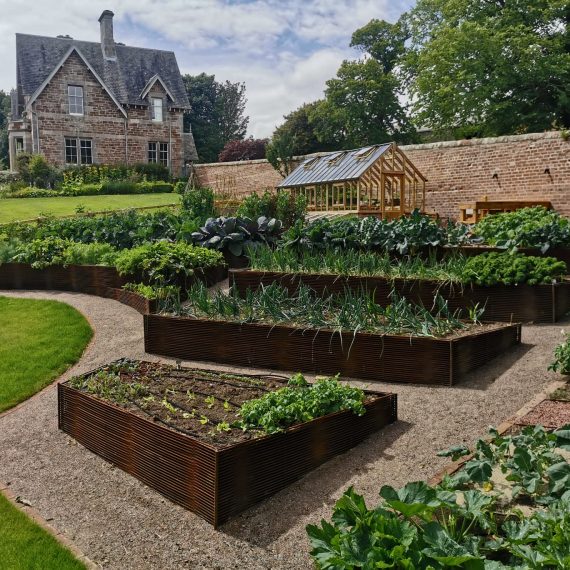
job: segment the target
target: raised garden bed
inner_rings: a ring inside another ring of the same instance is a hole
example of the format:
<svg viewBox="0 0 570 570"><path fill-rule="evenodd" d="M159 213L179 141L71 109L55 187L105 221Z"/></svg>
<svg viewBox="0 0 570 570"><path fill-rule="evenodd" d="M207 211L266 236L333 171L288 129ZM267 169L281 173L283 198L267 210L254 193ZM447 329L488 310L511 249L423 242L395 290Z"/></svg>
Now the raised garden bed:
<svg viewBox="0 0 570 570"><path fill-rule="evenodd" d="M143 314L155 311L157 303L133 292L121 289L128 282L143 281L135 276L121 276L114 267L110 267L94 265L70 265L66 266L54 265L41 269L32 268L30 264L18 263L0 264L0 289L60 290L80 292L117 300L136 309ZM197 268L193 277L186 280L185 286L190 286L197 279L203 280L208 287L224 279L227 275L227 269L220 266L203 270Z"/></svg>
<svg viewBox="0 0 570 570"><path fill-rule="evenodd" d="M452 385L473 370L521 342L521 324L493 324L478 326L446 338L418 337L345 332L296 328L292 326L242 323L150 314L144 316L145 352L187 360L212 362L281 370L331 374L362 379L391 382Z"/></svg>
<svg viewBox="0 0 570 570"><path fill-rule="evenodd" d="M556 322L570 310L570 282L555 283L546 285L496 285L488 287L476 285L465 285L418 279L388 279L383 277L363 276L344 276L329 274L300 273L294 274L268 271L231 269L229 273L230 284L235 286L242 296L248 289L257 290L261 285L266 286L275 283L287 288L291 295L303 284L310 287L320 295L343 292L346 288L356 291L367 290L373 293L375 302L383 306L390 304L390 294L394 289L399 295L430 308L433 304L434 296L438 293L447 300L452 310L472 308L477 304L485 309L481 319L486 322Z"/></svg>
<svg viewBox="0 0 570 570"><path fill-rule="evenodd" d="M58 385L58 427L89 449L140 480L173 501L194 512L216 527L231 517L280 490L329 459L348 450L373 433L397 419L397 395L365 392L365 415L359 416L349 411L340 411L290 427L280 433L269 435L224 432L214 437L199 425L194 429L182 421L184 428L175 428L172 421L158 416L153 402L147 411L128 403L121 405L104 400L66 383ZM145 383L144 375L151 377L153 391L162 384L168 386L170 394L185 393L188 388L201 395L209 394L238 403L283 385L278 377L264 376L227 375L219 372L182 369L142 362L142 374L135 378ZM158 368L164 371L162 378L155 378ZM206 414L216 413L208 407ZM79 377L85 378L96 371Z"/></svg>

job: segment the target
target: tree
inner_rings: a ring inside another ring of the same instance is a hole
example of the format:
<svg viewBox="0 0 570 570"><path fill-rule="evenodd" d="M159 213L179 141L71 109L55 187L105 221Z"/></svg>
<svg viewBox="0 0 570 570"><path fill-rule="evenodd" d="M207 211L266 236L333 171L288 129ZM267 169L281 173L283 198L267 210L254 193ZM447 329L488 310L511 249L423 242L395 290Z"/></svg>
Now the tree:
<svg viewBox="0 0 570 570"><path fill-rule="evenodd" d="M316 109L320 102L316 102L304 104L284 117L285 122L274 130L272 141L283 140L279 143L282 147L285 143L292 155L303 155L321 151L335 150L334 141L320 141L317 137L314 127L309 118L310 114Z"/></svg>
<svg viewBox="0 0 570 570"><path fill-rule="evenodd" d="M8 147L8 115L11 109L11 99L9 94L1 90L0 91L0 170L7 168L9 164Z"/></svg>
<svg viewBox="0 0 570 570"><path fill-rule="evenodd" d="M360 60L343 62L337 73L337 77L328 81L324 99L309 111L309 120L319 141L325 141L339 148L348 148L380 143L395 140L401 142L410 142L415 140L415 130L400 99L401 91L401 81L395 72L399 59L404 52L404 45L406 34L402 24L390 24L384 21L372 20L369 24L358 30L352 36L351 46L356 47L366 55Z"/></svg>
<svg viewBox="0 0 570 570"><path fill-rule="evenodd" d="M435 130L458 129L464 133L480 136L491 136L549 129L554 126L570 127L570 6L566 0L452 0L418 0L416 7L404 17L411 39L409 51L404 60L405 73L419 122Z"/></svg>
<svg viewBox="0 0 570 570"><path fill-rule="evenodd" d="M281 133L274 134L270 142L266 148L266 157L268 161L273 167L277 171L284 177L288 176L292 169L293 159L295 155L295 139L291 132L286 130Z"/></svg>
<svg viewBox="0 0 570 570"><path fill-rule="evenodd" d="M267 139L254 139L252 136L244 140L232 140L226 143L218 158L219 162L238 161L260 159L265 158L265 154L266 146L268 142Z"/></svg>
<svg viewBox="0 0 570 570"><path fill-rule="evenodd" d="M191 127L200 161L205 162L215 162L226 143L232 140L242 140L246 134L249 117L244 115L246 101L245 96L245 87L244 83L217 82L214 75L208 75L204 73L195 76L189 75L182 76L191 105L190 111L184 115L185 127L187 131Z"/></svg>

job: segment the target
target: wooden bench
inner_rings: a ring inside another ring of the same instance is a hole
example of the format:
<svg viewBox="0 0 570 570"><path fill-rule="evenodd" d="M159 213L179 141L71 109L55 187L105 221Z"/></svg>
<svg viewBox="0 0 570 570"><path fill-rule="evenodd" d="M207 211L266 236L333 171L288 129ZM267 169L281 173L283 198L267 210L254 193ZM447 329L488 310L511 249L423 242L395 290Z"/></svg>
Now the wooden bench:
<svg viewBox="0 0 570 570"><path fill-rule="evenodd" d="M507 212L511 212L520 209L529 207L542 206L548 209L552 209L552 205L550 201L546 200L485 200L485 199L468 204L462 204L459 206L460 212L460 221L466 223L476 223L489 214Z"/></svg>

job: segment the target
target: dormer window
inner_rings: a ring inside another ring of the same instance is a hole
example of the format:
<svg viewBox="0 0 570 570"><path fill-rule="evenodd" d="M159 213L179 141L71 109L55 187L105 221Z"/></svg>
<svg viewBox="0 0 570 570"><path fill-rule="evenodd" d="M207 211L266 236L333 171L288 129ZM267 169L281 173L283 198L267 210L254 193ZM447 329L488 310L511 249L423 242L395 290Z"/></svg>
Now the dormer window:
<svg viewBox="0 0 570 570"><path fill-rule="evenodd" d="M83 87L79 86L69 85L68 88L68 96L69 114L74 115L84 115L84 108Z"/></svg>
<svg viewBox="0 0 570 570"><path fill-rule="evenodd" d="M163 99L159 98L151 97L151 112L152 120L156 122L163 122Z"/></svg>

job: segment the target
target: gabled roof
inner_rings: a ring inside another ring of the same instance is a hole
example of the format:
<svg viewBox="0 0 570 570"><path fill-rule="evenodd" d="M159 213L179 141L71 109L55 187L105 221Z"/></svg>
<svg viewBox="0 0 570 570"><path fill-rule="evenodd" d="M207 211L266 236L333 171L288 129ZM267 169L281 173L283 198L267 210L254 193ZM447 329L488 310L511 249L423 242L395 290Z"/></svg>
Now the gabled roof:
<svg viewBox="0 0 570 570"><path fill-rule="evenodd" d="M31 97L42 85L69 51L74 46L102 83L121 105L145 105L149 102L142 100L141 95L150 80L157 74L172 100L171 105L177 107L189 107L189 101L174 53L169 51L132 47L115 43L117 57L116 61L106 60L103 56L100 43L80 41L68 38L55 38L16 33L17 69L17 76L22 95Z"/></svg>
<svg viewBox="0 0 570 570"><path fill-rule="evenodd" d="M51 72L31 96L27 105L31 105L40 94L71 55L72 53L76 53L82 60L94 76L111 98L120 110L122 114L126 117L126 112L111 90L107 87L97 72L93 68L77 47L72 45L64 55L60 61L56 64Z"/></svg>
<svg viewBox="0 0 570 570"><path fill-rule="evenodd" d="M390 148L390 143L380 145L375 145L351 150L334 152L307 158L280 183L278 187L289 187L343 181L350 181L359 179L366 171L373 164Z"/></svg>
<svg viewBox="0 0 570 570"><path fill-rule="evenodd" d="M148 81L140 95L140 99L145 99L149 92L157 81L160 83L168 96L172 100L174 100L173 96L166 84L160 77L158 74L157 74L152 77Z"/></svg>

